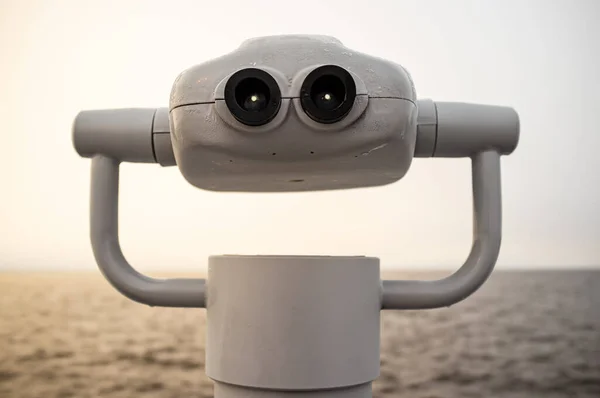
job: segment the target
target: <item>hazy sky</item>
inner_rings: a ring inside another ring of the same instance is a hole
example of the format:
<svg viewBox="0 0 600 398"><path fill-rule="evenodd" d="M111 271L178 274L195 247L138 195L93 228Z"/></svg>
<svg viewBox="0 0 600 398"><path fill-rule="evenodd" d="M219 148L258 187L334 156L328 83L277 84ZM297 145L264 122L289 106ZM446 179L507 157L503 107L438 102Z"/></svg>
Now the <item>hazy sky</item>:
<svg viewBox="0 0 600 398"><path fill-rule="evenodd" d="M88 220L90 161L77 156L71 144L71 123L81 109L167 106L172 82L181 70L234 49L247 37L288 33L315 33L335 36L352 49L387 58L405 66L413 76L420 98L514 106L521 116L521 141L516 153L503 159L504 238L498 266L588 266L600 263L600 1L539 0L407 1L302 1L297 3L278 1L4 1L0 0L1 147L0 268L94 269L89 239ZM126 164L122 167L120 229L123 251L137 269L201 269L209 254L286 254L379 255L384 266L421 267L431 266L458 267L470 251L471 227L470 161L418 159L405 178L392 186L339 192L288 194L224 194L204 192L187 184L176 168Z"/></svg>

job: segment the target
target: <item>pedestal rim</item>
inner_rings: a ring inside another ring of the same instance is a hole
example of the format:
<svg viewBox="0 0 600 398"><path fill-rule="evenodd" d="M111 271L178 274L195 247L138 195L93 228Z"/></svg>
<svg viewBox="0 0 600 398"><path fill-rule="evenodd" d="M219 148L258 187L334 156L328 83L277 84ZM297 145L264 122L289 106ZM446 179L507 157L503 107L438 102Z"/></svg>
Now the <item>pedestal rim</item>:
<svg viewBox="0 0 600 398"><path fill-rule="evenodd" d="M326 260L330 259L337 260L351 259L372 260L380 261L379 257L363 255L299 255L277 254L268 254L264 255L260 254L217 254L215 255L209 255L209 260L216 258L246 259L287 259Z"/></svg>

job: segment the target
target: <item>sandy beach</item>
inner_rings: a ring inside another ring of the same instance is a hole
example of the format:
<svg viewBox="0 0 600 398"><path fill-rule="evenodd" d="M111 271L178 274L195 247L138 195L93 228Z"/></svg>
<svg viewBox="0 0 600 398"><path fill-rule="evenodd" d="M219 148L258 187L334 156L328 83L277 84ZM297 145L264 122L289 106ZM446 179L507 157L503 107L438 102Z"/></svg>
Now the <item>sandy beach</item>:
<svg viewBox="0 0 600 398"><path fill-rule="evenodd" d="M451 308L426 311L382 312L381 373L373 388L374 397L528 397L599 397L600 391L600 271L548 271L544 272L496 272L481 290L466 300ZM212 383L204 374L205 311L200 309L151 308L129 301L114 291L98 273L0 273L0 398L193 397L209 397L213 396Z"/></svg>

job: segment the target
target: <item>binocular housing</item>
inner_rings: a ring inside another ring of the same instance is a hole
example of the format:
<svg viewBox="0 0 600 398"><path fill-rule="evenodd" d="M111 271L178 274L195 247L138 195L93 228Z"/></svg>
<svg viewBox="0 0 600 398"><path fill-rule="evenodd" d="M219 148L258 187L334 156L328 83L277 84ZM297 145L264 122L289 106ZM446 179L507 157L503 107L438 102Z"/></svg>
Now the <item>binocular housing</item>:
<svg viewBox="0 0 600 398"><path fill-rule="evenodd" d="M415 87L409 73L399 64L349 49L336 39L325 36L290 35L250 39L230 53L187 69L178 75L172 87L168 108L99 110L81 111L74 122L73 139L77 152L86 158L101 154L121 161L158 163L164 166L177 166L186 180L194 186L205 190L239 192L285 192L330 190L380 186L396 182L407 173L414 157L470 157L487 149L507 156L516 148L519 136L519 117L511 107L433 101L417 98Z"/></svg>

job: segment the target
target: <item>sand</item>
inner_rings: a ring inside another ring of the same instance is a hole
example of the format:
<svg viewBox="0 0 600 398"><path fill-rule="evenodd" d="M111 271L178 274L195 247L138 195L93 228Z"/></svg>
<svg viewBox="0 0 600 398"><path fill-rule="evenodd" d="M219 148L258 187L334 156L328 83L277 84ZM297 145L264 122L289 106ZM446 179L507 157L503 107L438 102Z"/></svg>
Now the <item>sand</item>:
<svg viewBox="0 0 600 398"><path fill-rule="evenodd" d="M374 397L529 397L600 397L600 272L588 271L511 273L496 272L483 288L465 301L445 310L382 312L381 375L373 384ZM96 273L0 273L0 398L133 397L209 397L213 396L212 383L204 374L205 312L200 309L150 308L130 301L119 295Z"/></svg>

